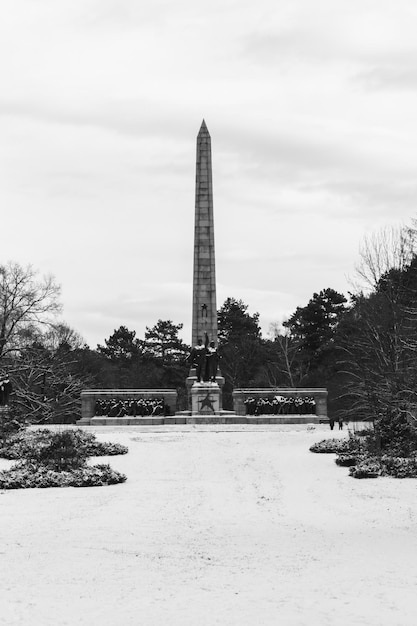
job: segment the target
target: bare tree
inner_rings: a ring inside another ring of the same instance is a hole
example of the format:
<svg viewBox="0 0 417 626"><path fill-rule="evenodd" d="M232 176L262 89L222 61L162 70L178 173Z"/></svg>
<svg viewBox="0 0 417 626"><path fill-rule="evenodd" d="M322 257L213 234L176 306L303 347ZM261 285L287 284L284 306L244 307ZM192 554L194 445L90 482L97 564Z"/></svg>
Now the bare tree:
<svg viewBox="0 0 417 626"><path fill-rule="evenodd" d="M31 266L23 267L13 262L9 262L5 265L0 267L0 359L9 354L17 351L27 343L27 338L32 342L34 333L46 325L51 324L55 316L62 309L59 302L60 288L51 275L38 278L38 273Z"/></svg>
<svg viewBox="0 0 417 626"><path fill-rule="evenodd" d="M393 269L403 271L410 264L416 253L416 230L404 226L396 227L392 226L384 228L365 237L359 251L360 260L356 268L357 279L354 286L365 293L375 289L383 276Z"/></svg>
<svg viewBox="0 0 417 626"><path fill-rule="evenodd" d="M298 347L292 339L291 334L289 329L277 323L273 323L270 327L271 334L273 334L274 342L278 349L279 357L275 362L269 364L268 371L269 377L274 386L277 386L277 382L281 380L283 375L287 381L288 386L295 387L294 377L295 361Z"/></svg>
<svg viewBox="0 0 417 626"><path fill-rule="evenodd" d="M85 381L71 372L76 361L71 357L71 352L62 354L58 352L54 353L42 346L37 345L21 352L18 358L13 359L7 367L14 386L13 401L13 414L22 423L72 423L80 416L80 393L85 386Z"/></svg>
<svg viewBox="0 0 417 626"><path fill-rule="evenodd" d="M49 350L53 352L61 348L66 348L69 350L81 349L85 344L84 340L80 333L79 333L64 322L58 322L57 324L53 323L42 336L42 344Z"/></svg>

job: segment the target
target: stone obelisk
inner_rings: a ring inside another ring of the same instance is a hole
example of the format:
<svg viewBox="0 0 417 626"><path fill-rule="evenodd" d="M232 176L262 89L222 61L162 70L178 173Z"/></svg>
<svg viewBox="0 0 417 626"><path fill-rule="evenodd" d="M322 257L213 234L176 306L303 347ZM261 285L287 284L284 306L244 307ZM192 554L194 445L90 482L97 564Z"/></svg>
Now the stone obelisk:
<svg viewBox="0 0 417 626"><path fill-rule="evenodd" d="M192 346L196 345L200 338L204 344L206 337L217 345L217 316L216 293L215 258L212 179L211 140L206 124L203 120L197 139L195 215L193 293L192 336Z"/></svg>
<svg viewBox="0 0 417 626"><path fill-rule="evenodd" d="M225 382L219 370L207 378L207 370L214 366L212 360L209 368L205 367L205 377L202 373L204 367L200 364L214 352L217 363L217 317L213 204L211 146L211 139L206 124L203 120L197 139L195 219L193 287L192 342L194 355L198 354L196 367L192 365L187 382L189 405L189 416L190 421L212 420L215 415L218 419L225 413L222 409L222 388Z"/></svg>

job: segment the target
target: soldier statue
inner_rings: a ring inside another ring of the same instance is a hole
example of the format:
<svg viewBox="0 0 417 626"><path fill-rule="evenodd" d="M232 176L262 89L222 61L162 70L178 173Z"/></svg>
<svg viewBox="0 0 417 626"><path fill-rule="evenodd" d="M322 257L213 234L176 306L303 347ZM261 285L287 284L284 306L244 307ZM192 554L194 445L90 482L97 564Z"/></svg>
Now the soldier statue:
<svg viewBox="0 0 417 626"><path fill-rule="evenodd" d="M206 361L206 347L203 343L201 338L199 338L196 346L193 347L189 358L191 362L191 367L195 367L196 369L197 382L201 383L200 382L205 379Z"/></svg>
<svg viewBox="0 0 417 626"><path fill-rule="evenodd" d="M207 359L206 374L206 379L211 382L216 382L216 377L218 366L218 353L214 341L211 341L209 347L207 348L206 361Z"/></svg>

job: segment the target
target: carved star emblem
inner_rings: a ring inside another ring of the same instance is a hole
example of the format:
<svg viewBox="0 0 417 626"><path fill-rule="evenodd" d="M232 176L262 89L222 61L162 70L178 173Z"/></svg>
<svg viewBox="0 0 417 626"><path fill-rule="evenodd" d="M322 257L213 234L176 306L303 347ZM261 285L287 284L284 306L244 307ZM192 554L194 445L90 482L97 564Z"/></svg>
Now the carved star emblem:
<svg viewBox="0 0 417 626"><path fill-rule="evenodd" d="M206 407L214 412L215 410L213 404L214 402L215 401L210 398L210 393L208 392L205 398L204 397L202 401L201 399L200 411L201 411Z"/></svg>

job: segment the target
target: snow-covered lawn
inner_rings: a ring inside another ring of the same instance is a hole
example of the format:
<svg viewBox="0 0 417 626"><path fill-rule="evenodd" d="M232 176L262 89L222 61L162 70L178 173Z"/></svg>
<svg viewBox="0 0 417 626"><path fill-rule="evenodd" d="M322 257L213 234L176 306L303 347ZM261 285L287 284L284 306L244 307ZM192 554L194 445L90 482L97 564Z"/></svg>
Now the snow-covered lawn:
<svg viewBox="0 0 417 626"><path fill-rule="evenodd" d="M309 445L327 436L340 436L321 425L310 431L303 427L181 426L173 427L135 427L94 429L100 439L128 444L130 454L92 461L109 463L129 476L126 483L109 487L0 491L0 625L196 626L218 624L224 626L328 625L400 626L417 623L417 481L410 479L356 480L348 477L348 469L335 466L334 455L310 454ZM2 460L0 469L11 464Z"/></svg>

